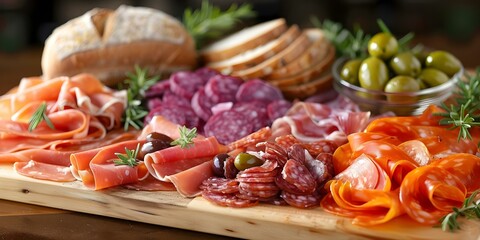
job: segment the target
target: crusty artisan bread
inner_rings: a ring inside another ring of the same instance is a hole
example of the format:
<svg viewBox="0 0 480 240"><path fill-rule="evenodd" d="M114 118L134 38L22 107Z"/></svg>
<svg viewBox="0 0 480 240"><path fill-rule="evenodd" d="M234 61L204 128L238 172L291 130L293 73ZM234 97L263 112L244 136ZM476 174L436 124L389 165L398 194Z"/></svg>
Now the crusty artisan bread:
<svg viewBox="0 0 480 240"><path fill-rule="evenodd" d="M319 61L325 58L328 52L328 48L330 44L324 35L323 31L319 29L307 29L304 30L309 38L313 43L310 47L303 52L302 55L297 58L293 61L287 65L280 68L275 69L270 75L266 76L267 80L280 79L290 77L298 74L306 70L312 66Z"/></svg>
<svg viewBox="0 0 480 240"><path fill-rule="evenodd" d="M300 29L297 25L293 25L278 38L273 40L265 44L250 50L248 50L225 60L216 62L210 62L206 64L206 66L212 68L225 74L230 74L234 71L237 71L252 67L258 64L275 55L281 51L285 48L297 38L300 33Z"/></svg>
<svg viewBox="0 0 480 240"><path fill-rule="evenodd" d="M307 82L301 83L297 85L292 85L280 88L282 92L287 99L293 100L298 99L302 100L307 98L315 94L332 86L333 77L330 70L328 70L323 72L319 75Z"/></svg>
<svg viewBox="0 0 480 240"><path fill-rule="evenodd" d="M262 78L270 74L274 69L282 67L286 65L291 62L303 53L311 44L306 34L303 31L289 46L274 56L255 66L250 68L234 72L231 75L245 79Z"/></svg>
<svg viewBox="0 0 480 240"><path fill-rule="evenodd" d="M94 74L107 85L113 85L125 79L125 74L134 70L135 65L148 68L151 74L168 74L174 71L194 68L196 64L196 53L194 41L179 21L172 17L158 10L142 7L120 6L117 10L103 9L94 9L77 18L71 20L54 30L46 41L42 57L42 65L43 77L47 79L59 76L70 76L84 72Z"/></svg>
<svg viewBox="0 0 480 240"><path fill-rule="evenodd" d="M200 55L205 62L210 62L221 61L230 58L243 52L264 44L276 38L286 31L287 27L285 19L281 18L265 22L243 29L213 43L207 46L200 51Z"/></svg>
<svg viewBox="0 0 480 240"><path fill-rule="evenodd" d="M327 49L327 53L325 57L321 59L319 59L315 62L308 68L302 71L295 75L280 79L269 80L267 81L278 87L282 88L287 86L298 85L309 81L313 79L318 75L326 71L329 71L335 59L335 48L328 42Z"/></svg>

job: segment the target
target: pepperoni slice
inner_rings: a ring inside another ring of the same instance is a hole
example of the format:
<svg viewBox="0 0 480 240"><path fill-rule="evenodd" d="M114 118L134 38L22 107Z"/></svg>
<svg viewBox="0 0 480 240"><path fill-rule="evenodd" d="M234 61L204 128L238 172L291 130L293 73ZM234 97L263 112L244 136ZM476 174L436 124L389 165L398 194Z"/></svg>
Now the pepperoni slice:
<svg viewBox="0 0 480 240"><path fill-rule="evenodd" d="M217 193L209 191L202 191L202 197L208 200L213 203L221 206L239 208L251 207L257 205L258 201L243 199L242 199L238 197L234 194L225 194Z"/></svg>
<svg viewBox="0 0 480 240"><path fill-rule="evenodd" d="M398 145L398 148L405 152L412 159L420 166L424 166L429 164L432 159L429 151L425 144L421 141L417 140L411 140L402 143Z"/></svg>
<svg viewBox="0 0 480 240"><path fill-rule="evenodd" d="M315 191L316 185L316 181L306 167L302 164L297 161L290 159L285 165L281 173L284 180L296 186L300 190L307 193L311 193Z"/></svg>
<svg viewBox="0 0 480 240"><path fill-rule="evenodd" d="M299 208L310 208L319 206L320 204L321 197L318 195L313 194L307 195L298 195L290 193L283 191L280 196L291 206L293 206Z"/></svg>
<svg viewBox="0 0 480 240"><path fill-rule="evenodd" d="M408 173L400 187L400 200L404 207L407 214L414 220L422 224L426 224L430 225L437 224L439 219L446 214L451 211L453 207L460 207L467 195L467 189L461 180L446 170L436 166L423 166L415 169Z"/></svg>
<svg viewBox="0 0 480 240"><path fill-rule="evenodd" d="M469 194L476 190L480 188L480 158L471 154L459 153L457 154L452 154L441 159L436 160L429 165L436 166L442 168L446 170L458 178L464 184Z"/></svg>

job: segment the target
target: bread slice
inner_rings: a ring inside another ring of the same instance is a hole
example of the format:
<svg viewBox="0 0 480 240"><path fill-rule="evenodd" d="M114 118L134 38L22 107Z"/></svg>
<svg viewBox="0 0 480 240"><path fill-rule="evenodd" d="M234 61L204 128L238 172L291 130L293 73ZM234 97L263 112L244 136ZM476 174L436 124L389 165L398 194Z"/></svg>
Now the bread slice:
<svg viewBox="0 0 480 240"><path fill-rule="evenodd" d="M232 34L209 45L200 51L200 55L205 62L212 62L225 60L243 52L264 44L276 38L286 31L287 27L285 19L280 18L258 24L244 29Z"/></svg>
<svg viewBox="0 0 480 240"><path fill-rule="evenodd" d="M285 78L280 79L270 80L268 82L280 88L283 88L288 86L299 85L309 81L313 78L325 71L330 70L332 64L335 58L335 49L332 44L326 41L327 47L327 54L324 58L320 59L309 68L303 71L296 75Z"/></svg>
<svg viewBox="0 0 480 240"><path fill-rule="evenodd" d="M319 29L308 29L304 31L313 43L303 54L292 62L285 66L281 68L276 69L269 75L265 78L271 80L276 79L280 79L290 77L298 74L306 70L319 61L324 58L325 58L328 52L328 41L324 35L323 31Z"/></svg>
<svg viewBox="0 0 480 240"><path fill-rule="evenodd" d="M239 54L231 58L227 59L223 61L206 63L206 66L216 70L224 74L230 74L234 71L238 71L252 67L258 64L275 55L285 48L297 38L300 34L300 30L297 25L293 25L277 39L275 39L265 44L255 48Z"/></svg>
<svg viewBox="0 0 480 240"><path fill-rule="evenodd" d="M312 96L321 91L332 87L333 78L330 69L329 71L325 71L315 78L308 82L299 84L300 85L294 85L281 88L282 92L287 99L293 100L298 99L303 100L311 96Z"/></svg>
<svg viewBox="0 0 480 240"><path fill-rule="evenodd" d="M262 78L272 73L274 69L282 67L286 65L291 62L302 54L312 43L304 31L302 34L286 48L274 56L255 66L244 70L233 72L232 75L238 77L245 79Z"/></svg>

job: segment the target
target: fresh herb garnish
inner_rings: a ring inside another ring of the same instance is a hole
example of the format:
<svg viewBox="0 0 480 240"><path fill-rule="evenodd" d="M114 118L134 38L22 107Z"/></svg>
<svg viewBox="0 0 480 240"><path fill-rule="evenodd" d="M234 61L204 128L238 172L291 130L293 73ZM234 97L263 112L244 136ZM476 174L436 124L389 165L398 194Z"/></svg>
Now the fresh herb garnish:
<svg viewBox="0 0 480 240"><path fill-rule="evenodd" d="M367 51L367 47L370 36L364 33L362 29L358 28L353 32L351 32L347 29L343 28L341 24L327 19L322 22L316 17L311 17L311 21L314 26L323 30L327 39L329 39L335 47L339 56L341 57L344 56L352 59L357 58L363 58L368 55Z"/></svg>
<svg viewBox="0 0 480 240"><path fill-rule="evenodd" d="M43 121L45 121L48 126L52 129L56 129L55 128L53 124L49 118L46 113L47 108L47 104L44 102L42 102L38 108L36 110L32 116L29 121L29 125L28 130L30 132L37 128L38 125Z"/></svg>
<svg viewBox="0 0 480 240"><path fill-rule="evenodd" d="M145 92L153 85L159 80L159 76L148 77L148 69L142 69L138 66L135 66L135 73L128 73L125 82L127 89L127 105L124 114L123 118L124 126L126 132L131 125L136 129L141 129L143 126L143 118L149 113L146 109L142 104L142 100L145 96Z"/></svg>
<svg viewBox="0 0 480 240"><path fill-rule="evenodd" d="M458 140L465 139L473 139L470 133L470 129L475 126L480 126L480 117L479 113L480 107L480 68L477 68L475 75L472 76L467 73L465 75L468 81L459 80L457 84L458 88L455 94L454 103L447 106L444 102L440 106L447 112L441 113L436 114L445 117L438 122L442 125L449 125L451 130L459 128Z"/></svg>
<svg viewBox="0 0 480 240"><path fill-rule="evenodd" d="M480 203L475 201L476 196L480 193L480 189L473 192L464 202L461 208L453 208L453 211L440 219L441 227L443 231L454 231L460 229L460 225L456 219L460 216L466 217L468 219L480 219Z"/></svg>
<svg viewBox="0 0 480 240"><path fill-rule="evenodd" d="M197 135L197 130L195 127L191 129L186 128L188 127L183 126L179 128L180 136L179 138L171 142L171 145L178 145L182 148L186 148L190 147L190 145L194 143L193 140Z"/></svg>
<svg viewBox="0 0 480 240"><path fill-rule="evenodd" d="M204 0L201 5L201 8L193 11L189 8L186 9L183 16L183 22L187 30L194 39L198 49L202 47L206 42L220 37L233 29L238 22L242 19L251 18L256 16L256 14L252 9L251 5L247 4L242 4L239 8L236 4L232 4L226 11L222 12L220 8L210 5L208 1Z"/></svg>
<svg viewBox="0 0 480 240"><path fill-rule="evenodd" d="M126 148L125 149L125 154L119 153L115 153L119 160L115 160L113 161L116 166L119 165L127 165L131 167L134 167L138 165L137 156L140 148L140 144L137 144L137 146L135 150L130 150Z"/></svg>

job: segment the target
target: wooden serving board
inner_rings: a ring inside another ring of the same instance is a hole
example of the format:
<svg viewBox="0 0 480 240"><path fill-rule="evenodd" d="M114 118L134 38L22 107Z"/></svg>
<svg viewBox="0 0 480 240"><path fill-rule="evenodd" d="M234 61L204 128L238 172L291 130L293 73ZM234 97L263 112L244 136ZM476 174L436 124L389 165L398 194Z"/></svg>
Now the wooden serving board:
<svg viewBox="0 0 480 240"><path fill-rule="evenodd" d="M128 190L123 188L116 188L100 191L93 191L83 186L81 182L59 183L28 178L14 172L11 165L0 165L0 198L3 199L68 210L153 224L241 238L254 239L367 239L375 238L390 239L480 239L480 221L462 221L462 230L455 233L443 232L437 228L421 226L406 218L399 218L384 225L369 228L359 227L351 224L350 219L338 217L325 212L320 208L306 210L283 206L261 205L255 207L240 209L226 208L213 205L200 197L191 199L182 197L177 192L148 192Z"/></svg>

